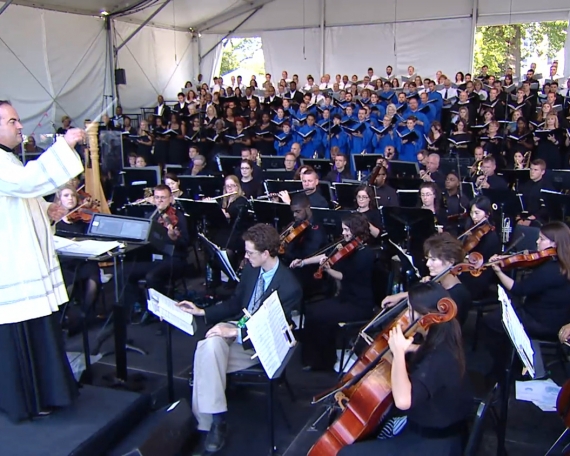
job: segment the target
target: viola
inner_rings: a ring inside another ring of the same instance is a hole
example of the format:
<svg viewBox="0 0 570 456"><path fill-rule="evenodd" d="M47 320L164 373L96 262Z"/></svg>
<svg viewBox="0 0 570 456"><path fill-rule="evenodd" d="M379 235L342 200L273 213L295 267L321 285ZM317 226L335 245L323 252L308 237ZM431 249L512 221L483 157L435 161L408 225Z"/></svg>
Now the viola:
<svg viewBox="0 0 570 456"><path fill-rule="evenodd" d="M490 232L494 231L495 227L486 220L483 222L481 222L459 237L463 239L463 248L466 253L470 252L475 249L483 237Z"/></svg>
<svg viewBox="0 0 570 456"><path fill-rule="evenodd" d="M414 322L410 321L407 307L399 314L397 318L378 335L342 380L342 386L333 392L342 411L339 417L325 432L308 452L308 456L335 456L344 447L369 436L376 428L382 418L390 409L393 403L391 384L391 363L389 358L390 352L388 343L389 331L398 325L403 325L405 337L411 337L418 331L425 331L432 325L449 321L454 318L457 312L457 307L454 301L448 298L443 298L437 303L438 313L431 313L426 315Z"/></svg>
<svg viewBox="0 0 570 456"><path fill-rule="evenodd" d="M328 265L332 267L333 265L351 254L363 245L362 241L357 237L346 244L335 251L329 256L327 258L325 262L319 266L318 270L313 275L315 279L322 279L323 275L324 265L328 263Z"/></svg>
<svg viewBox="0 0 570 456"><path fill-rule="evenodd" d="M286 246L293 241L299 236L311 225L309 221L305 220L296 226L294 225L294 221L280 236L280 244L278 252L280 254L284 254Z"/></svg>
<svg viewBox="0 0 570 456"><path fill-rule="evenodd" d="M498 264L502 269L507 270L517 268L531 268L547 262L558 256L555 248L552 247L541 251L531 252L526 251L504 257L497 260L491 261L469 272L474 276L477 277L481 275L483 271L494 264Z"/></svg>

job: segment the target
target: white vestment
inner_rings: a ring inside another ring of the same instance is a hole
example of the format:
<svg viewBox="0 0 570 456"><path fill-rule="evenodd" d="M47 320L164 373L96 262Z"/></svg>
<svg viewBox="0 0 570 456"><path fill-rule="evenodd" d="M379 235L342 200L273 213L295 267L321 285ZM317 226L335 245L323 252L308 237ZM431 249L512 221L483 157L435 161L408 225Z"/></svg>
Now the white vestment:
<svg viewBox="0 0 570 456"><path fill-rule="evenodd" d="M55 250L47 212L48 203L42 197L54 193L58 188L83 171L83 166L77 153L71 149L63 138L58 138L57 142L36 160L28 162L25 167L13 153L0 149L0 237L0 249L2 256L0 263L0 324L15 323L46 316L58 310L58 306L66 302L68 297Z"/></svg>

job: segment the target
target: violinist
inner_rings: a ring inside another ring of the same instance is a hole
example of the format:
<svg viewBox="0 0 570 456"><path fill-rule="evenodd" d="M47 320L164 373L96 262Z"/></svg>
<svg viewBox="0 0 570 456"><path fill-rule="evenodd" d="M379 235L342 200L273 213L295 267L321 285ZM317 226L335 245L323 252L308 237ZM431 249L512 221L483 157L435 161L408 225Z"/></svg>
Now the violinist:
<svg viewBox="0 0 570 456"><path fill-rule="evenodd" d="M172 195L170 187L164 184L159 184L154 189L153 198L156 209L151 218L163 227L165 245L173 247L160 252L155 252L153 256L156 261L138 261L130 264L128 276L128 281L125 292L125 298L127 305L133 305L139 299L138 292L138 281L145 278L147 289L152 288L162 293L166 292L167 283L181 276L186 265L187 249L190 243L187 225L184 213L171 205Z"/></svg>
<svg viewBox="0 0 570 456"><path fill-rule="evenodd" d="M390 438L368 440L344 447L337 455L342 456L357 456L380 455L385 456L418 455L435 455L460 456L462 452L462 442L467 430L467 421L471 413L473 399L465 371L465 358L460 326L456 319L433 325L426 331L422 344L414 345L414 338L405 338L400 325L390 331L388 342L393 359L391 365L391 384L394 403L397 409L394 414L405 414L407 423L401 432ZM441 298L449 298L449 294L439 283L417 283L409 289L409 310L415 319L427 314L437 312L437 304Z"/></svg>
<svg viewBox="0 0 570 456"><path fill-rule="evenodd" d="M502 285L514 297L525 298L524 303L515 310L529 337L550 340L557 340L561 322L570 321L570 307L566 304L570 293L570 229L562 222L556 221L545 224L541 227L537 243L538 252L544 252L547 256L546 261L532 268L532 272L522 280L514 280L504 273L499 262L491 264L493 269ZM487 315L484 321L489 334L486 340L493 358L493 374L498 375L504 370L508 353L506 349L510 346L507 336L503 330L500 310ZM497 256L492 256L491 261L499 260L505 257ZM552 249L554 255L550 255L548 249Z"/></svg>
<svg viewBox="0 0 570 456"><path fill-rule="evenodd" d="M530 166L530 180L521 185L520 190L523 200L526 213L520 217L517 223L526 226L539 226L547 220L548 216L548 212L545 206L541 191L542 189L549 190L554 190L553 186L549 180L545 178L546 164L542 159L535 159Z"/></svg>
<svg viewBox="0 0 570 456"><path fill-rule="evenodd" d="M373 190L370 186L363 185L357 188L356 193L356 198L357 212L362 214L368 219L370 234L375 240L380 236L382 229L382 220L377 205Z"/></svg>
<svg viewBox="0 0 570 456"><path fill-rule="evenodd" d="M101 274L97 262L60 257L60 262L65 283L69 293L74 284L81 283L84 291L83 301L84 309L90 311L97 301L98 294L101 284ZM56 235L69 238L84 235L88 227L88 223L79 215L79 211L75 211L55 224ZM79 199L76 191L74 187L70 185L65 185L56 193L55 203L60 205L70 212L77 208Z"/></svg>
<svg viewBox="0 0 570 456"><path fill-rule="evenodd" d="M387 178L388 172L386 166L381 163L383 159L379 158L376 166L381 166L378 173L374 183L376 193L377 205L380 207L386 206L387 207L391 207L398 206L399 204L398 194L397 194L396 190L387 183Z"/></svg>
<svg viewBox="0 0 570 456"><path fill-rule="evenodd" d="M430 275L421 280L427 282L443 273L443 272L464 261L464 253L461 242L448 233L444 232L430 237L425 241L423 246ZM467 318L468 312L471 307L472 301L471 295L469 291L454 274L449 273L445 275L438 281L448 292L457 305L457 313L456 318L462 326ZM391 307L408 297L408 292L401 292L385 298L382 303L382 307Z"/></svg>
<svg viewBox="0 0 570 456"><path fill-rule="evenodd" d="M435 183L431 182L423 182L419 188L419 194L420 198L419 205L422 209L429 209L434 215L434 222L439 233L447 223L447 216L445 210L441 205L441 191Z"/></svg>
<svg viewBox="0 0 570 456"><path fill-rule="evenodd" d="M348 214L342 221L342 233L345 246L344 255L341 250L335 250L334 254L339 254L340 258L331 266L332 255L330 259L324 254L317 255L306 259L296 259L291 263L290 268L301 268L305 266L319 264L327 275L340 282L340 292L338 296L326 299L313 304L307 309L303 342L303 363L306 370L331 370L336 362L335 339L338 322L364 320L373 316L374 300L372 283L373 267L375 257L374 253L366 244L370 235L369 224L365 216L361 214Z"/></svg>
<svg viewBox="0 0 570 456"><path fill-rule="evenodd" d="M500 253L501 249L501 245L499 237L493 226L492 217L492 205L490 199L484 196L479 196L472 200L469 205L469 217L466 224L467 231L471 230L469 234L465 234L459 237L463 240L463 246L466 253L473 252L479 252L483 257L485 263L494 255ZM480 299L488 295L490 285L495 282L491 271L486 270L478 277L474 277L470 275L464 274L461 280L471 292L473 299Z"/></svg>

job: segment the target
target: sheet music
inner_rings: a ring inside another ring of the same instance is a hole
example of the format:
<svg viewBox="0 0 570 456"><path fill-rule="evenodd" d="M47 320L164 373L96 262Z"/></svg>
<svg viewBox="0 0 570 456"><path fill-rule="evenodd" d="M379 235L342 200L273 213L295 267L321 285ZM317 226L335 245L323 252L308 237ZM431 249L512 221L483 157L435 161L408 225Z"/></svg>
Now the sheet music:
<svg viewBox="0 0 570 456"><path fill-rule="evenodd" d="M90 257L95 257L106 253L120 246L121 242L114 241L83 240L76 241L58 236L53 236L55 248L58 253L72 255Z"/></svg>
<svg viewBox="0 0 570 456"><path fill-rule="evenodd" d="M233 268L230 261L226 251L222 249L218 246L212 242L205 236L201 233L198 233L198 236L205 242L214 250L215 250L226 269L230 274L230 278L235 281L239 283L240 280Z"/></svg>
<svg viewBox="0 0 570 456"><path fill-rule="evenodd" d="M290 330L288 322L283 311L277 291L274 291L264 302L258 310L246 323L248 335L255 349L256 354L269 378L272 378L281 366L291 347L295 344L295 340Z"/></svg>
<svg viewBox="0 0 570 456"><path fill-rule="evenodd" d="M389 242L407 259L414 269L415 275L419 278L421 277L419 271L415 265L413 261L413 260L412 256L406 253L400 246L395 243L390 239L389 238Z"/></svg>
<svg viewBox="0 0 570 456"><path fill-rule="evenodd" d="M176 301L173 300L153 289L149 289L148 292L147 308L151 312L174 326L190 335L194 335L196 328L196 323L193 315L187 313L176 306Z"/></svg>
<svg viewBox="0 0 570 456"><path fill-rule="evenodd" d="M531 341L526 332L515 311L507 294L502 286L498 286L498 298L501 303L502 309L502 321L507 333L521 360L532 378L535 378L534 356L534 352Z"/></svg>

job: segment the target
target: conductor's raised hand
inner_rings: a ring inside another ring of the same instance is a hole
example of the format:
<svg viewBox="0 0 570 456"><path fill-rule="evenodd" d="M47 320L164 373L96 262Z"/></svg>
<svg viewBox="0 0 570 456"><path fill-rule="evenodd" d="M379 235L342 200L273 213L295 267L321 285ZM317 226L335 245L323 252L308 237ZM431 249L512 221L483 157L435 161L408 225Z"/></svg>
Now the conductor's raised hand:
<svg viewBox="0 0 570 456"><path fill-rule="evenodd" d="M202 309L198 308L195 304L189 301L184 300L175 304L182 310L187 313L191 314L195 316L204 316L206 312Z"/></svg>
<svg viewBox="0 0 570 456"><path fill-rule="evenodd" d="M72 128L65 133L64 138L67 143L69 147L74 148L77 143L84 143L86 139L86 134L84 130L77 128Z"/></svg>

